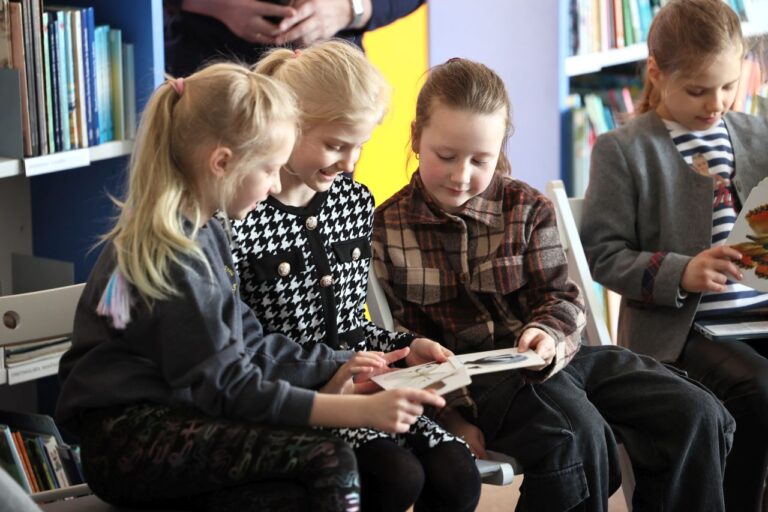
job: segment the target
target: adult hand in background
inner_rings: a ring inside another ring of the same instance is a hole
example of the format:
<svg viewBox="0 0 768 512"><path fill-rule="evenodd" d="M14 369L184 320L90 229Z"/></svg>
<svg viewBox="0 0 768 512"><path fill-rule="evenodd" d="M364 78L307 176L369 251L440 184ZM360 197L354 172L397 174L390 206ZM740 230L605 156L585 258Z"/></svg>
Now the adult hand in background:
<svg viewBox="0 0 768 512"><path fill-rule="evenodd" d="M354 27L350 27L353 16L350 0L294 0L293 5L297 13L293 16L285 18L278 27L284 31L275 38L275 44L293 43L299 46L306 46L315 42L331 38L339 32L347 28L362 28L367 24L372 12L371 0L363 0L364 15L362 19Z"/></svg>
<svg viewBox="0 0 768 512"><path fill-rule="evenodd" d="M286 27L293 25L284 22L289 19L296 18L297 8L256 0L183 0L181 10L216 18L227 26L235 35L249 42L270 45L278 44L276 37L282 35ZM283 19L279 26L265 19L268 15Z"/></svg>

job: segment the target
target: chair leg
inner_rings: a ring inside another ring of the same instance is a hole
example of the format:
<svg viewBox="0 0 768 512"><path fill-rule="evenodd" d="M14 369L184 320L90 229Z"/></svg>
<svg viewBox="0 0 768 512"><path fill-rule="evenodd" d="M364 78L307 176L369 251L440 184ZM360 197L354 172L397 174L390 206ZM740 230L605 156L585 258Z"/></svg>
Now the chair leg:
<svg viewBox="0 0 768 512"><path fill-rule="evenodd" d="M628 512L632 512L632 501L635 485L635 480L630 457L623 444L619 445L620 455L620 463L622 478L622 484L621 488L625 498Z"/></svg>

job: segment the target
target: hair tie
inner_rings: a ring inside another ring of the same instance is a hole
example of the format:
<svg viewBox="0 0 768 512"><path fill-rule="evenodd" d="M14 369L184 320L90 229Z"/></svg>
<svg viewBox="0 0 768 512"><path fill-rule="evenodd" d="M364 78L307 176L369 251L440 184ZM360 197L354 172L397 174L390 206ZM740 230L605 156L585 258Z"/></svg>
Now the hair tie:
<svg viewBox="0 0 768 512"><path fill-rule="evenodd" d="M184 80L183 76L178 78L169 80L168 82L178 95L180 98L183 94L184 90Z"/></svg>

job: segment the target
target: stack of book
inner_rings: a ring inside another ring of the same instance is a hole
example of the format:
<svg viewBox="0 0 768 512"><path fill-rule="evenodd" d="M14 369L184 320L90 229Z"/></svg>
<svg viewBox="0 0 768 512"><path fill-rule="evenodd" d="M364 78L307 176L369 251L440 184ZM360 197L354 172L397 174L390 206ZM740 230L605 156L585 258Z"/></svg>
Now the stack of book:
<svg viewBox="0 0 768 512"><path fill-rule="evenodd" d="M0 372L4 373L5 379L0 378L0 382L5 381L9 384L16 384L55 374L58 372L58 366L61 356L71 347L71 337L58 337L50 339L9 345L0 348Z"/></svg>
<svg viewBox="0 0 768 512"><path fill-rule="evenodd" d="M134 135L136 110L133 44L123 43L121 30L105 25L96 25L93 7L80 8L54 7L43 9L42 0L0 0L0 67L8 67L19 71L24 156L36 156L93 146L113 140L131 139Z"/></svg>
<svg viewBox="0 0 768 512"><path fill-rule="evenodd" d="M29 493L35 493L63 488L84 483L78 448L68 445L64 442L52 418L45 415L0 411L0 466Z"/></svg>

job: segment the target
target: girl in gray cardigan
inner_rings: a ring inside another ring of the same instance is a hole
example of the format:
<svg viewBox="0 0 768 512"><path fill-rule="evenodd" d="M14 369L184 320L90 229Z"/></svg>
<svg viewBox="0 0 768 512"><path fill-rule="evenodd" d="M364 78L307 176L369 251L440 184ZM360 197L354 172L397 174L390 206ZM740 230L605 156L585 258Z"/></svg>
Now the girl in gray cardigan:
<svg viewBox="0 0 768 512"><path fill-rule="evenodd" d="M745 48L737 15L721 0L672 0L655 18L648 36L649 53L643 98L637 118L615 131L599 137L593 149L589 187L586 192L581 236L594 279L622 295L619 323L619 344L675 365L706 385L719 397L738 422L733 447L726 464L725 485L726 509L732 511L760 511L768 459L768 340L715 342L692 330L694 319L704 316L733 316L768 306L768 296L740 285L739 252L723 245L743 204L753 187L768 174L768 124L765 120L729 111L735 99Z"/></svg>
<svg viewBox="0 0 768 512"><path fill-rule="evenodd" d="M366 375L406 355L408 348L388 354L339 352L321 345L308 350L282 335L266 335L249 307L241 302L226 230L211 218L216 210L241 219L270 193L280 191L279 169L287 160L297 136L297 110L291 94L275 81L235 64L215 64L185 79L170 80L153 94L144 113L131 163L128 193L115 226L105 237L107 243L89 278L76 312L72 349L61 359L61 388L56 418L81 438L83 469L93 491L111 503L144 507L169 505L198 510L359 510L359 477L353 452L344 442L308 426L370 427L404 433L422 412L422 403L441 407L445 400L425 390L402 390L365 396L339 394L364 390L366 383L352 383L352 375Z"/></svg>

